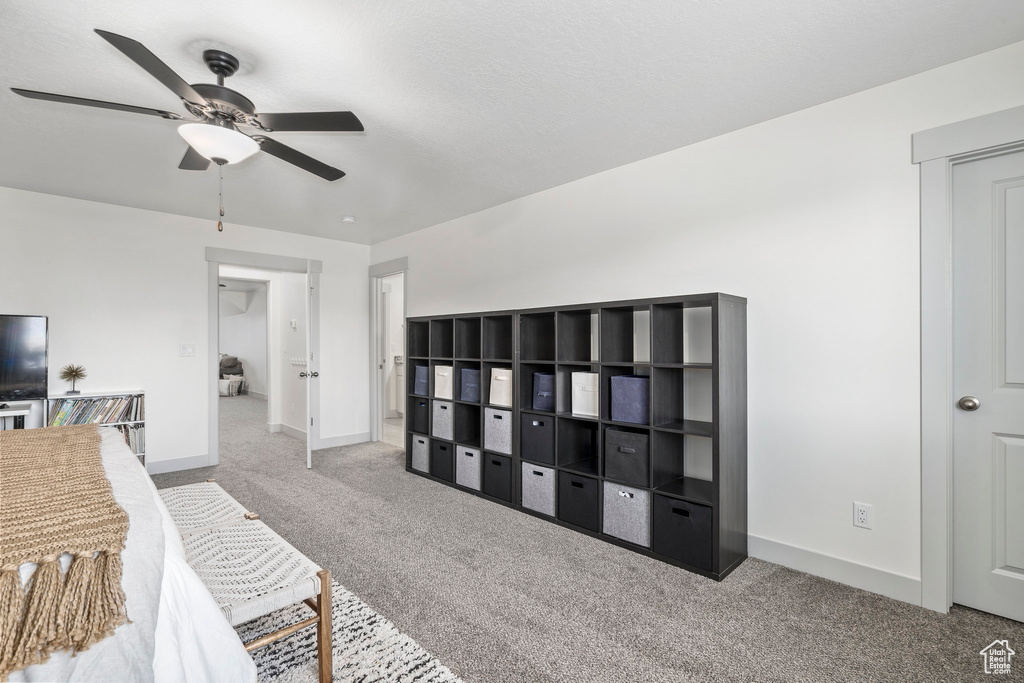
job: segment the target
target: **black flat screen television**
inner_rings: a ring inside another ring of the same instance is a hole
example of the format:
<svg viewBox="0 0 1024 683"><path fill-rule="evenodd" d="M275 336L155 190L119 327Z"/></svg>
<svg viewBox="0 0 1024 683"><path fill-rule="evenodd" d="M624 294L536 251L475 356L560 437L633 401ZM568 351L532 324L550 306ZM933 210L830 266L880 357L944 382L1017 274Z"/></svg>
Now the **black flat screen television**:
<svg viewBox="0 0 1024 683"><path fill-rule="evenodd" d="M48 320L46 316L4 315L0 316L0 402L46 399L47 395L48 362Z"/></svg>

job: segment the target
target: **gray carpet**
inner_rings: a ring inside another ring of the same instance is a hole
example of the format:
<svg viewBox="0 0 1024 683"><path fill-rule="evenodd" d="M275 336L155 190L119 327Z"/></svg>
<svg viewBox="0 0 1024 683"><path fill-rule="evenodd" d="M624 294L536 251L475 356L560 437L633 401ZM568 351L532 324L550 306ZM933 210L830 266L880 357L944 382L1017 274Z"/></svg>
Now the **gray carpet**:
<svg viewBox="0 0 1024 683"><path fill-rule="evenodd" d="M222 399L221 466L154 476L159 488L212 478L310 558L328 568L340 582L467 681L986 681L979 651L995 639L1009 639L1011 648L1024 654L1024 625L964 608L942 615L751 558L723 582L717 583L405 472L403 451L386 444L363 444L316 452L313 471L304 469L304 444L286 436L261 432L261 417L245 418L247 411L263 409L247 396ZM1001 680L1024 679L1023 654L1010 675Z"/></svg>

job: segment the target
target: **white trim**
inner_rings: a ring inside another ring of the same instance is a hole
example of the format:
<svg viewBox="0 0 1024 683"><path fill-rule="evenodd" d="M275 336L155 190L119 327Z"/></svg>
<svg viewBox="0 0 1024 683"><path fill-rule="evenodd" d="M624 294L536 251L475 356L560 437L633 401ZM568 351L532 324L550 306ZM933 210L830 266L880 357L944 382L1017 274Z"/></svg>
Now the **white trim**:
<svg viewBox="0 0 1024 683"><path fill-rule="evenodd" d="M219 340L219 264L214 261L208 261L208 375L210 382L208 387L209 413L208 461L204 464L214 466L219 464Z"/></svg>
<svg viewBox="0 0 1024 683"><path fill-rule="evenodd" d="M400 272L404 272L408 270L408 257L402 257L369 266L369 275L372 277L381 277L396 274Z"/></svg>
<svg viewBox="0 0 1024 683"><path fill-rule="evenodd" d="M246 390L245 394L249 396L263 400L269 400L268 394L249 390Z"/></svg>
<svg viewBox="0 0 1024 683"><path fill-rule="evenodd" d="M292 257L211 247L206 247L206 260L222 264L267 270L304 273L309 272L322 273L322 261Z"/></svg>
<svg viewBox="0 0 1024 683"><path fill-rule="evenodd" d="M152 475L199 468L209 466L208 455L199 455L197 456L146 462L146 468L147 472Z"/></svg>
<svg viewBox="0 0 1024 683"><path fill-rule="evenodd" d="M952 603L952 426L953 397L952 388L952 225L950 208L952 199L951 170L956 163L984 154L1007 151L1024 142L1024 106L916 133L913 137L913 160L920 164L921 282L921 606L945 613Z"/></svg>
<svg viewBox="0 0 1024 683"><path fill-rule="evenodd" d="M921 581L913 578L776 541L753 535L748 535L748 552L750 556L891 598L916 605L921 605Z"/></svg>
<svg viewBox="0 0 1024 683"><path fill-rule="evenodd" d="M344 446L360 443L370 442L370 433L359 433L357 434L344 435L335 437L324 438L320 440L320 446L319 450Z"/></svg>
<svg viewBox="0 0 1024 683"><path fill-rule="evenodd" d="M307 437L307 433L304 431L283 423L269 423L268 425L270 433L282 433L300 440L306 443Z"/></svg>
<svg viewBox="0 0 1024 683"><path fill-rule="evenodd" d="M922 163L930 160L947 158L995 147L1024 138L1024 106L1022 106L947 125L915 133L912 137L912 151L913 163Z"/></svg>

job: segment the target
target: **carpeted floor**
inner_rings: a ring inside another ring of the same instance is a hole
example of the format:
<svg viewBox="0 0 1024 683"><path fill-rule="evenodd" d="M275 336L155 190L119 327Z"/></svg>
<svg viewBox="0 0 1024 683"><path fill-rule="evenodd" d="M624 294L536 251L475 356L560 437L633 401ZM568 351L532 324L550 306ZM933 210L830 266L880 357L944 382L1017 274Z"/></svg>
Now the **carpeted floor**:
<svg viewBox="0 0 1024 683"><path fill-rule="evenodd" d="M723 582L717 583L405 472L402 450L379 442L315 452L313 470L304 469L304 444L284 435L262 433L260 419L245 419L252 398L222 399L221 466L154 476L159 488L215 478L225 489L308 556L331 570L336 579L467 681L986 681L979 651L995 639L1008 639L1011 647L1024 654L1024 625L964 608L943 615L751 558ZM1024 678L1024 657L1013 665L1012 681Z"/></svg>

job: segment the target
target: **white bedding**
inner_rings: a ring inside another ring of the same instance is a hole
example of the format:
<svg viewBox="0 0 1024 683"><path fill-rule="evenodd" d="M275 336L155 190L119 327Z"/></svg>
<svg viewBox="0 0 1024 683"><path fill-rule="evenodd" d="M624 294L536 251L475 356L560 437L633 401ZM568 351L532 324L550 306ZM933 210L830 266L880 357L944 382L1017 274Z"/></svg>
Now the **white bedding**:
<svg viewBox="0 0 1024 683"><path fill-rule="evenodd" d="M143 683L254 683L256 676L255 665L236 634L185 559L180 538L149 477L116 429L100 429L103 466L112 486L114 498L129 514L129 526L123 558L122 586L126 594L126 609L131 623L120 626L114 634L74 657L64 652L53 654L47 662L9 674L11 682L74 681L105 683L113 680ZM34 564L21 567L23 579L34 570Z"/></svg>

